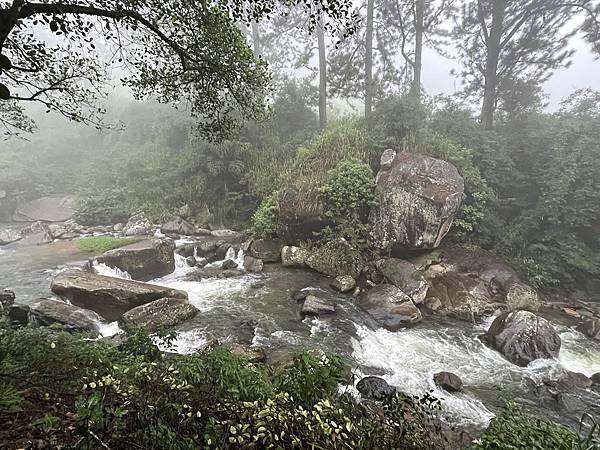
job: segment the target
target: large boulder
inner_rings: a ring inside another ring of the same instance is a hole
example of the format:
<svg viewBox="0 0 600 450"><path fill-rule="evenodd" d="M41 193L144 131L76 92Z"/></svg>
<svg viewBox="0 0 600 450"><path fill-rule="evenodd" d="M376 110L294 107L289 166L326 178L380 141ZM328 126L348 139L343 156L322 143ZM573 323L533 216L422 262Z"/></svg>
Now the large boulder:
<svg viewBox="0 0 600 450"><path fill-rule="evenodd" d="M362 257L359 251L354 248L344 239L337 240L328 242L322 246L312 251L310 256L306 260L306 265L317 272L333 277L344 275L348 275L356 279L362 272L364 265Z"/></svg>
<svg viewBox="0 0 600 450"><path fill-rule="evenodd" d="M161 232L166 234L168 233L172 233L189 236L195 234L196 230L193 224L180 217L174 217L174 218L165 223L161 227Z"/></svg>
<svg viewBox="0 0 600 450"><path fill-rule="evenodd" d="M310 294L306 296L303 303L301 308L301 312L302 316L318 316L327 315L335 313L335 304L325 298L321 298L315 295Z"/></svg>
<svg viewBox="0 0 600 450"><path fill-rule="evenodd" d="M525 366L536 359L545 358L557 358L561 347L561 340L559 335L555 330L550 322L545 319L527 311L510 311L502 314L496 318L484 336L484 341L491 347L497 350L504 355L506 359L519 366Z"/></svg>
<svg viewBox="0 0 600 450"><path fill-rule="evenodd" d="M162 298L134 308L124 313L119 322L125 325L143 326L150 332L156 331L162 327L171 327L190 319L194 317L199 311L184 298Z"/></svg>
<svg viewBox="0 0 600 450"><path fill-rule="evenodd" d="M430 285L425 302L428 307L433 305L438 313L451 315L460 319L472 321L487 315L507 311L520 310L537 311L541 305L537 292L522 281L513 269L492 253L481 249L455 245L441 248L431 253L411 258L410 261L419 268Z"/></svg>
<svg viewBox="0 0 600 450"><path fill-rule="evenodd" d="M600 340L600 319L592 318L580 324L576 328L576 330L595 340Z"/></svg>
<svg viewBox="0 0 600 450"><path fill-rule="evenodd" d="M133 308L161 298L176 298L187 299L187 292L135 281L98 275L91 272L72 269L58 274L52 282L51 288L54 293L70 300L74 305L93 310L109 321L118 320L124 313Z"/></svg>
<svg viewBox="0 0 600 450"><path fill-rule="evenodd" d="M129 273L133 279L141 281L146 281L172 273L175 269L175 263L172 243L167 241L156 239L139 242L122 248L111 250L96 258L97 262Z"/></svg>
<svg viewBox="0 0 600 450"><path fill-rule="evenodd" d="M374 244L382 250L431 249L438 247L447 233L460 206L464 192L464 181L456 168L448 162L423 155L402 152L396 155L391 163L383 164L377 176L378 206L372 210L370 218L371 234Z"/></svg>
<svg viewBox="0 0 600 450"><path fill-rule="evenodd" d="M149 235L153 234L153 225L151 221L146 217L145 213L140 212L131 216L124 227L122 231L125 236Z"/></svg>
<svg viewBox="0 0 600 450"><path fill-rule="evenodd" d="M440 386L440 387L449 392L456 392L462 390L463 383L461 379L456 374L449 372L443 372L434 373L433 379L436 385Z"/></svg>
<svg viewBox="0 0 600 450"><path fill-rule="evenodd" d="M279 219L282 226L285 239L289 242L296 243L314 239L314 233L322 230L327 224L323 202L320 193L316 190L307 188L301 189L290 188L282 189L278 198L279 214Z"/></svg>
<svg viewBox="0 0 600 450"><path fill-rule="evenodd" d="M57 323L63 324L67 329L98 331L99 327L103 320L103 318L95 312L89 309L85 309L63 301L45 298L37 300L36 302L29 306L28 323L40 326L48 326Z"/></svg>
<svg viewBox="0 0 600 450"><path fill-rule="evenodd" d="M263 271L264 265L262 260L249 255L244 255L243 264L244 269L249 272L259 273Z"/></svg>
<svg viewBox="0 0 600 450"><path fill-rule="evenodd" d="M281 253L282 265L285 267L292 267L301 268L305 267L306 261L310 255L309 251L305 248L293 246L283 246Z"/></svg>
<svg viewBox="0 0 600 450"><path fill-rule="evenodd" d="M360 295L358 299L358 305L367 312L381 325L385 328L391 331L396 331L401 328L413 325L422 320L422 314L408 295L398 288L390 284L385 284L376 286Z"/></svg>
<svg viewBox="0 0 600 450"><path fill-rule="evenodd" d="M417 269L417 267L410 262L395 258L386 258L381 260L377 261L376 266L386 280L390 283L401 289L405 293L409 295L415 304L422 304L428 292L429 284Z"/></svg>
<svg viewBox="0 0 600 450"><path fill-rule="evenodd" d="M282 250L286 244L282 241L277 239L254 239L248 244L246 244L248 254L256 258L263 260L263 262L277 262L281 261Z"/></svg>
<svg viewBox="0 0 600 450"><path fill-rule="evenodd" d="M13 220L19 222L34 222L38 221L53 222L63 222L69 219L73 216L75 203L74 198L70 196L46 196L19 205L16 209L13 215Z"/></svg>

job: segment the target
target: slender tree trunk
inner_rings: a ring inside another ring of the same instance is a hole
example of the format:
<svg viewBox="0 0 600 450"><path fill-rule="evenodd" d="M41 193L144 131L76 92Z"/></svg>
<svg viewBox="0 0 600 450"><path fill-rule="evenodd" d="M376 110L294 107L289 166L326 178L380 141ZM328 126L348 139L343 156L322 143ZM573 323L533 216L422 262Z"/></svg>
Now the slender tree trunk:
<svg viewBox="0 0 600 450"><path fill-rule="evenodd" d="M366 48L365 61L365 117L369 117L372 111L373 95L373 90L374 90L372 73L373 65L373 32L374 10L374 0L367 0L367 12L366 33L365 44Z"/></svg>
<svg viewBox="0 0 600 450"><path fill-rule="evenodd" d="M316 29L318 44L319 66L319 120L321 129L325 129L327 125L327 66L326 57L325 40L322 17L319 18Z"/></svg>
<svg viewBox="0 0 600 450"><path fill-rule="evenodd" d="M503 26L506 10L506 0L495 0L493 4L491 29L486 39L486 57L484 77L484 95L480 117L481 125L485 130L491 130L494 125L494 115L496 107L498 78L497 75L500 52L500 44L502 36Z"/></svg>
<svg viewBox="0 0 600 450"><path fill-rule="evenodd" d="M422 56L423 48L424 17L424 4L425 0L416 0L415 5L415 45L414 54L413 77L411 88L411 93L415 98L420 99L421 93Z"/></svg>
<svg viewBox="0 0 600 450"><path fill-rule="evenodd" d="M251 30L252 34L253 48L254 56L258 58L261 54L260 36L259 32L258 23L254 21L252 22L251 23Z"/></svg>

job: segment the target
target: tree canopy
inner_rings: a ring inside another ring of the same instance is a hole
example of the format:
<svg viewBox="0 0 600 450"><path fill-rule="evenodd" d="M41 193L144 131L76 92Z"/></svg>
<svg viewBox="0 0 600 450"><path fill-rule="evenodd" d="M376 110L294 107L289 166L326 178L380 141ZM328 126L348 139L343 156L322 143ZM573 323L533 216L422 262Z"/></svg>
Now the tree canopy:
<svg viewBox="0 0 600 450"><path fill-rule="evenodd" d="M352 32L354 17L349 0L295 0L283 3L276 0L221 0L214 2L183 0L100 0L88 1L66 0L44 0L33 2L22 0L0 0L0 97L3 101L0 111L0 122L6 134L28 131L32 125L23 114L22 102L38 102L72 120L100 126L104 110L96 100L103 95L109 67L122 69L123 83L132 88L137 98L153 94L161 101L177 104L185 102L198 121L198 129L205 137L222 138L247 119L261 117L266 111L266 94L269 78L265 63L253 55L238 25L276 14L285 14L291 7L300 7L306 16L309 30L313 30L318 20L322 20L324 29L342 29Z"/></svg>

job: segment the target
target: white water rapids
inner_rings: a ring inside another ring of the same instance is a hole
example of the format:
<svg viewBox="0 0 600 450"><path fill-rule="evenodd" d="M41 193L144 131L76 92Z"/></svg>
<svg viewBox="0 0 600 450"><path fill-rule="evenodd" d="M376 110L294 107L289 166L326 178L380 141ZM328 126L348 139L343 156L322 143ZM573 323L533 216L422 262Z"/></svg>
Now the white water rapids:
<svg viewBox="0 0 600 450"><path fill-rule="evenodd" d="M484 345L478 337L485 332L491 323L492 317L478 325L452 323L443 325L428 323L396 332L372 328L362 320L362 316L350 300L342 305L333 318L307 318L303 320L295 316L297 307L289 298L291 290L309 285L309 275L301 271L273 272L257 275L248 273L236 278L187 281L185 276L197 269L186 266L185 258L176 254L176 269L174 273L152 281L152 283L186 291L192 304L200 311L198 319L179 328L172 352L191 353L202 348L214 337L226 340L235 330L237 320L251 318L257 322L252 343L274 349L316 348L344 355L352 361L358 376L373 374L382 377L391 385L405 392L416 395L431 391L434 396L440 398L445 411L457 425L484 427L494 415L488 406L491 399L524 395L526 379L540 381L544 377L567 370L581 372L589 376L600 371L600 347L576 331L557 325L563 344L559 360L538 360L523 368L511 364L498 353ZM433 375L440 371L449 371L458 375L466 386L463 393L451 394L438 388L433 381ZM128 278L127 273L96 265L96 269L105 275ZM234 259L241 268L243 253L230 250L224 259ZM102 334L109 335L119 331L114 323L105 326ZM217 262L210 265L217 268L223 262Z"/></svg>

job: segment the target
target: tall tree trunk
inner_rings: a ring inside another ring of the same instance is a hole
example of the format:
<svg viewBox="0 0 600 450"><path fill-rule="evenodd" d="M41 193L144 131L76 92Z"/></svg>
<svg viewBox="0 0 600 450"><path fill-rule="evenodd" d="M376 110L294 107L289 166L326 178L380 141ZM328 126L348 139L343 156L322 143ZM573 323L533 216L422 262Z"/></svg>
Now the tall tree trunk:
<svg viewBox="0 0 600 450"><path fill-rule="evenodd" d="M261 54L260 36L259 32L258 23L254 21L251 24L253 47L254 56L258 58Z"/></svg>
<svg viewBox="0 0 600 450"><path fill-rule="evenodd" d="M413 77L411 88L411 93L415 98L420 99L421 93L422 56L423 48L424 17L424 4L425 0L416 0L415 5L415 45L414 54Z"/></svg>
<svg viewBox="0 0 600 450"><path fill-rule="evenodd" d="M367 0L367 12L366 33L365 44L366 48L365 61L365 117L369 117L372 111L373 95L374 86L373 85L373 76L372 72L373 68L373 32L374 10L374 0Z"/></svg>
<svg viewBox="0 0 600 450"><path fill-rule="evenodd" d="M486 38L486 57L484 77L484 94L480 118L481 126L486 130L491 130L494 125L494 115L496 107L498 78L497 76L500 52L500 44L503 30L503 26L506 10L506 0L496 0L493 2L492 17L492 25L489 34ZM483 15L483 11L479 12Z"/></svg>
<svg viewBox="0 0 600 450"><path fill-rule="evenodd" d="M324 30L323 28L322 17L319 17L316 29L318 44L319 66L319 120L321 129L325 129L327 125L327 69L326 54Z"/></svg>

